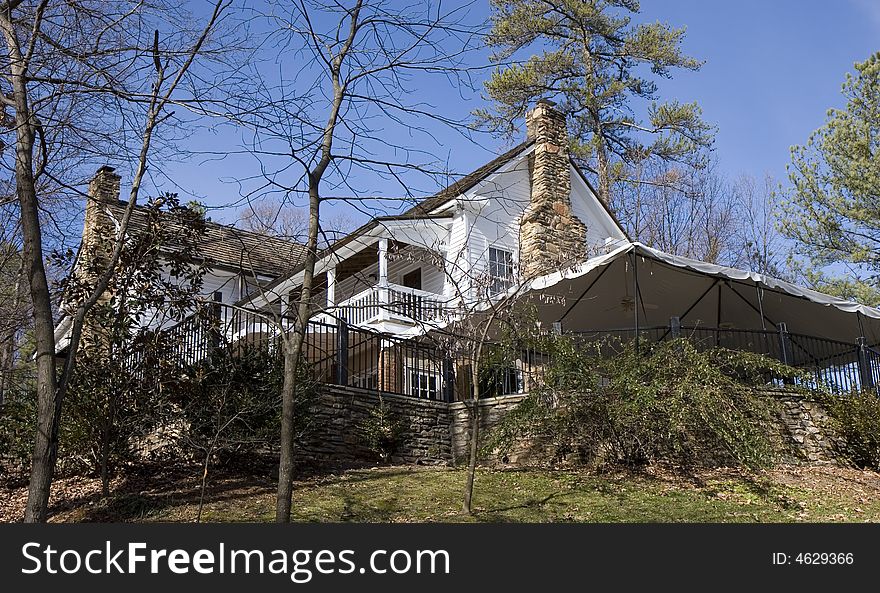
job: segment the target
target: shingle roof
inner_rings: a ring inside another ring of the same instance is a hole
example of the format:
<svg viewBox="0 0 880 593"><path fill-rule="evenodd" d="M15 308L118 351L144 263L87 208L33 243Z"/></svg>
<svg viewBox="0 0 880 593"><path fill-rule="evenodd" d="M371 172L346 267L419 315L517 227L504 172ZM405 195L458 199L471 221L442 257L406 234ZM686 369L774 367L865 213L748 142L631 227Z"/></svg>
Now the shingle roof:
<svg viewBox="0 0 880 593"><path fill-rule="evenodd" d="M242 270L248 273L274 277L287 273L300 266L305 254L305 246L295 242L214 222L208 222L200 247L201 255L208 259L212 265ZM129 228L135 231L144 228L147 221L145 208L136 206L129 223ZM124 214L127 204L121 201L107 206L115 219L120 220Z"/></svg>

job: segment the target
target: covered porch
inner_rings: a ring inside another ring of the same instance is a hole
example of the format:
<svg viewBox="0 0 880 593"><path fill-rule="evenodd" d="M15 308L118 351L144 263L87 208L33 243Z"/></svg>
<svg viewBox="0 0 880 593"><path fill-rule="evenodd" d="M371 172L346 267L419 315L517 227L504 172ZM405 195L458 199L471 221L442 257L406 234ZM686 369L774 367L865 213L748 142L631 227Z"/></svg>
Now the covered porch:
<svg viewBox="0 0 880 593"><path fill-rule="evenodd" d="M315 279L321 288L314 297L318 321L329 322L344 319L353 326L381 328L385 331L399 331L402 327L409 327L439 318L447 307L444 294L445 278L442 266L442 254L398 240L379 238L373 243L364 247L354 254L331 265Z"/></svg>

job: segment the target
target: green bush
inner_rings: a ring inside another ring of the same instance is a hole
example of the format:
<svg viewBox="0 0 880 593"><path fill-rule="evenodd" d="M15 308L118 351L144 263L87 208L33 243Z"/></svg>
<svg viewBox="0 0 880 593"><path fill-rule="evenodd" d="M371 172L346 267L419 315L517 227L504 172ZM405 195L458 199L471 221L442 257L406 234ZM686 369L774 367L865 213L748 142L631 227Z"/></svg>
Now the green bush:
<svg viewBox="0 0 880 593"><path fill-rule="evenodd" d="M32 375L18 375L13 378L15 385L7 384L7 389L4 393L4 402L0 410L0 472L19 473L23 472L29 467L34 444L34 429L36 421L36 389Z"/></svg>
<svg viewBox="0 0 880 593"><path fill-rule="evenodd" d="M842 440L838 445L839 453L858 467L880 471L880 400L874 392L865 392L860 394L842 395L824 395L820 398L833 420L837 431Z"/></svg>
<svg viewBox="0 0 880 593"><path fill-rule="evenodd" d="M391 411L389 407L380 396L379 405L371 408L369 416L364 420L360 426L365 444L370 451L375 454L382 463L388 463L391 457L397 449L401 438L402 428L399 421Z"/></svg>
<svg viewBox="0 0 880 593"><path fill-rule="evenodd" d="M684 339L653 345L644 345L603 343L586 349L568 337L547 337L539 347L553 360L545 367L545 385L537 388L494 429L487 446L507 452L522 439L534 439L556 460L564 458L589 463L605 461L633 465L660 460L684 466L742 465L756 468L768 464L774 457L765 424L770 421L770 408L754 391L753 386L765 384L770 373L776 376L794 376L797 372L762 356L719 349L700 351Z"/></svg>
<svg viewBox="0 0 880 593"><path fill-rule="evenodd" d="M171 399L179 410L186 428L179 443L186 454L202 458L206 453L216 456L225 455L230 456L259 451L277 450L282 402L281 395L284 371L282 358L275 353L259 348L245 348L234 352L218 351L208 364L203 364L194 369L190 376L176 384ZM321 391L307 365L303 363L298 370L295 397L294 432L297 439L304 437L311 429L311 416L309 411Z"/></svg>

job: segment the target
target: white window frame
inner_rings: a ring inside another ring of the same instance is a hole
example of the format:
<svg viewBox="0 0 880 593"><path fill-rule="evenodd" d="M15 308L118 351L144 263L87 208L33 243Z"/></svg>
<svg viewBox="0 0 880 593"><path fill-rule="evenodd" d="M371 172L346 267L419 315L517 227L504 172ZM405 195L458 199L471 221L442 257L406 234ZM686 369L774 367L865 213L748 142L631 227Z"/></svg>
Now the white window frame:
<svg viewBox="0 0 880 593"><path fill-rule="evenodd" d="M426 372L420 369L410 368L410 394L414 397L421 399L436 400L440 400L441 387L439 379L436 374Z"/></svg>
<svg viewBox="0 0 880 593"><path fill-rule="evenodd" d="M489 283L489 294L492 296L502 293L509 289L513 284L515 272L514 256L513 252L500 247L490 246L488 250L487 260Z"/></svg>

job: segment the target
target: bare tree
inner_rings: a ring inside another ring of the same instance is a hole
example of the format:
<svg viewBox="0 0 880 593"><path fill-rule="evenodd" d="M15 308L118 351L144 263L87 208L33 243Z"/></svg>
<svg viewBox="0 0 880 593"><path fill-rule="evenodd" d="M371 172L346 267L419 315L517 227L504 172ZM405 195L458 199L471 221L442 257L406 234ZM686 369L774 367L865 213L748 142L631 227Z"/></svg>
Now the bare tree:
<svg viewBox="0 0 880 593"><path fill-rule="evenodd" d="M37 426L25 521L45 521L57 452L58 427L64 395L75 369L77 351L86 314L104 294L122 249L121 242L143 181L157 128L170 117L167 107L172 104L190 68L226 6L223 0L218 0L206 26L193 29L172 17L180 7L131 1L112 4L86 0L56 4L44 0L29 2L9 0L0 5L0 26L7 51L0 59L2 100L7 111L14 112L14 184L20 212L24 264L32 309L37 373ZM81 160L64 161L79 149L94 156L107 148L111 139L113 145L133 149L135 170L127 208L103 273L95 279L91 292L70 303L73 321L67 358L59 378L56 374L52 296L45 265L46 251L40 214L46 195L40 191L42 180L50 179L56 187L69 187L67 171L74 170ZM173 24L175 33L162 39L157 28L160 23Z"/></svg>
<svg viewBox="0 0 880 593"><path fill-rule="evenodd" d="M639 182L624 186L616 196L615 211L631 238L667 252L714 263L734 264L739 256L739 250L735 242L738 219L738 203L730 185L718 171L716 165L703 169L686 168L641 162L634 168L632 175Z"/></svg>
<svg viewBox="0 0 880 593"><path fill-rule="evenodd" d="M777 185L774 179L768 174L759 180L752 176L744 174L735 179L732 190L737 200L738 224L735 239L737 246L741 251L738 264L751 270L779 278L787 278L790 274L787 263L787 250L777 226L779 199L775 190Z"/></svg>
<svg viewBox="0 0 880 593"><path fill-rule="evenodd" d="M285 326L283 342L285 365L276 521L289 522L292 501L295 371L298 367L312 307L315 271L322 226L321 203L340 198L351 207L362 209L367 202L357 184L374 182L380 177L399 182L405 196L413 196L414 175L441 176L446 172L426 147L435 142L424 126L430 121L452 126L462 125L435 107L418 101L413 85L459 84L467 74L461 58L475 47L466 9L427 2L403 6L383 0L355 0L345 3L325 3L318 0L301 0L292 3L272 2L261 18L262 28L270 31L265 44L282 74L275 80L256 70L249 94L236 97L223 110L254 130L254 142L248 147L261 164L261 184L249 196L277 194L284 203L306 203L308 212L301 282L292 301L293 327ZM405 133L399 135L416 137L415 147L394 142L393 127ZM275 300L288 301L288 295L273 295Z"/></svg>
<svg viewBox="0 0 880 593"><path fill-rule="evenodd" d="M292 204L286 204L281 200L268 198L261 200L250 200L247 205L240 208L238 224L245 229L298 242L306 242L308 233L308 213L306 209ZM355 223L352 217L343 212L338 212L333 215L322 216L319 240L319 247L324 247L345 236L355 229Z"/></svg>

